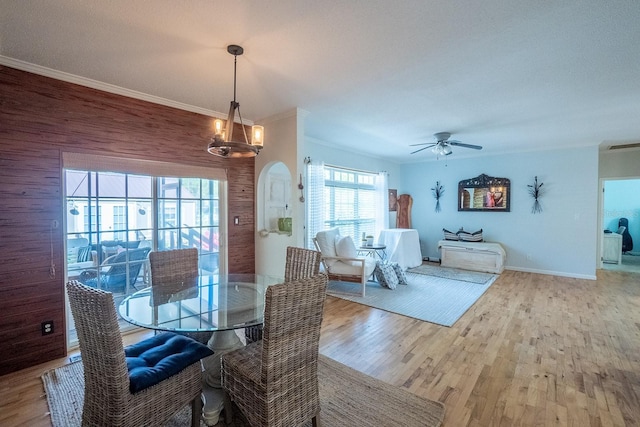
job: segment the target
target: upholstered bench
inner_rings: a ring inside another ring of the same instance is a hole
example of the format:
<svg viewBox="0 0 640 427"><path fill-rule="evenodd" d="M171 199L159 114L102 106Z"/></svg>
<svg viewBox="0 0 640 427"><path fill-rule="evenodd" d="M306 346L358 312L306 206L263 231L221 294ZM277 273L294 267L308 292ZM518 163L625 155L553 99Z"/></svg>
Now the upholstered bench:
<svg viewBox="0 0 640 427"><path fill-rule="evenodd" d="M506 253L503 247L499 243L487 242L468 242L458 241L442 240L438 242L438 247L441 252L441 265L445 267L451 267L469 270L493 273L501 273L504 269L504 262L506 258Z"/></svg>

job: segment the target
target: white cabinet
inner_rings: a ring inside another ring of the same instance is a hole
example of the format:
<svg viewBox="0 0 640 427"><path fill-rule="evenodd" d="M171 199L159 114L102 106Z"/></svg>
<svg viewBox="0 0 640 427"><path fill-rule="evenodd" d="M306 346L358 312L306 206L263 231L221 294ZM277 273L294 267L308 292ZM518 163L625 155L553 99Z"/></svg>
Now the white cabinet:
<svg viewBox="0 0 640 427"><path fill-rule="evenodd" d="M603 237L602 250L602 261L605 263L612 263L621 264L622 246L622 235L615 233L604 233Z"/></svg>

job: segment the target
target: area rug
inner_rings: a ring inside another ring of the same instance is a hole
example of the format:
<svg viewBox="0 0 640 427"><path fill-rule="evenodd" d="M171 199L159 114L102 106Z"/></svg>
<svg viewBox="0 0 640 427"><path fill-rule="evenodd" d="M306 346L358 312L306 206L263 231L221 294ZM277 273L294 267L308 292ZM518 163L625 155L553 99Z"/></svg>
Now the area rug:
<svg viewBox="0 0 640 427"><path fill-rule="evenodd" d="M495 280L498 276L494 275L483 284L449 279L410 272L406 272L409 285L399 285L393 290L381 286L376 282L367 282L364 298L353 293L359 290L359 284L333 281L329 283L327 294L376 308L444 326L450 327L477 301Z"/></svg>
<svg viewBox="0 0 640 427"><path fill-rule="evenodd" d="M446 267L442 267L438 265L423 264L419 266L408 270L410 272L461 281L481 284L485 284L496 277L494 274L481 272L470 271L461 269Z"/></svg>
<svg viewBox="0 0 640 427"><path fill-rule="evenodd" d="M393 386L359 372L320 354L318 372L321 409L319 420L321 425L338 427L349 426L359 427L402 426L416 426L436 427L441 425L444 415L444 407L442 403L422 398L398 387ZM53 427L80 427L84 387L82 362L76 362L46 372L42 377L52 420ZM186 406L167 423L164 427L190 426L190 406ZM249 426L241 416L240 410L234 412L234 422L228 426L243 427ZM225 426L224 421L219 421L218 426Z"/></svg>

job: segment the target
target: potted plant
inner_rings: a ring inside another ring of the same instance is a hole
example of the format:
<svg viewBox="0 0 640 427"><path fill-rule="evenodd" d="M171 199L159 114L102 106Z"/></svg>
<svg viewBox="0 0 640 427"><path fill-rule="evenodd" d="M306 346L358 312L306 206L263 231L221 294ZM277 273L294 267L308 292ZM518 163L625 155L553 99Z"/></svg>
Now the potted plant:
<svg viewBox="0 0 640 427"><path fill-rule="evenodd" d="M290 217L280 217L282 218L278 218L278 228L280 232L292 233L292 218Z"/></svg>

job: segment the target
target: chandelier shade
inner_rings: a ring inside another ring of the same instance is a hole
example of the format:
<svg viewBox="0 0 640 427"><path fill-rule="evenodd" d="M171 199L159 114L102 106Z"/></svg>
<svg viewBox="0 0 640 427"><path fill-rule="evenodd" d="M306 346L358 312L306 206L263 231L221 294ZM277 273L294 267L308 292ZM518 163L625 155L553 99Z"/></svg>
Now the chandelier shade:
<svg viewBox="0 0 640 427"><path fill-rule="evenodd" d="M433 147L431 151L435 154L445 156L450 155L452 152L451 148L445 143L439 143Z"/></svg>
<svg viewBox="0 0 640 427"><path fill-rule="evenodd" d="M219 157L228 158L240 158L255 157L264 146L264 130L263 126L256 125L252 126L251 137L251 141L248 139L240 111L240 105L236 100L237 55L238 56L243 54L243 48L237 45L229 45L227 48L228 53L234 55L234 78L233 99L230 104L229 113L227 117L226 123L221 119L214 120L214 134L208 146L208 152ZM244 140L235 140L233 137L235 116L237 110L240 124L242 128Z"/></svg>

